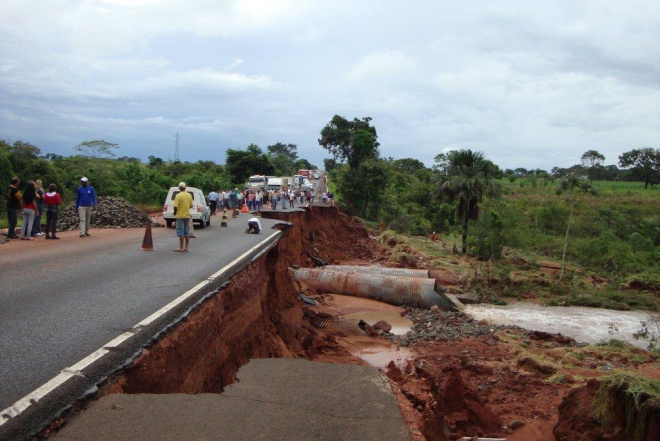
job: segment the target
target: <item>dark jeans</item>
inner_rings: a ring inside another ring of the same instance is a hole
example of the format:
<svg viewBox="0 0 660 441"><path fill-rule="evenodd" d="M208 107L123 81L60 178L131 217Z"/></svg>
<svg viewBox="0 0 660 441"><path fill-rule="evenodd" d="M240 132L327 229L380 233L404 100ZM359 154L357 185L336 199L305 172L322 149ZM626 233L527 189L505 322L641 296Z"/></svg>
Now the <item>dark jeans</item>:
<svg viewBox="0 0 660 441"><path fill-rule="evenodd" d="M210 201L210 205L211 215L215 215L217 205L217 201Z"/></svg>
<svg viewBox="0 0 660 441"><path fill-rule="evenodd" d="M38 206L37 213L36 211L32 230L32 236L36 235L37 233L41 233L41 220L44 209L44 206Z"/></svg>
<svg viewBox="0 0 660 441"><path fill-rule="evenodd" d="M257 222L251 221L253 222L248 222L248 232L252 234L260 234L260 230Z"/></svg>
<svg viewBox="0 0 660 441"><path fill-rule="evenodd" d="M17 224L18 214L17 215L18 209L13 208L9 208L7 209L8 213L7 215L8 221L8 237L16 237L15 229Z"/></svg>
<svg viewBox="0 0 660 441"><path fill-rule="evenodd" d="M56 232L58 217L58 210L47 210L46 215L46 236L56 237Z"/></svg>

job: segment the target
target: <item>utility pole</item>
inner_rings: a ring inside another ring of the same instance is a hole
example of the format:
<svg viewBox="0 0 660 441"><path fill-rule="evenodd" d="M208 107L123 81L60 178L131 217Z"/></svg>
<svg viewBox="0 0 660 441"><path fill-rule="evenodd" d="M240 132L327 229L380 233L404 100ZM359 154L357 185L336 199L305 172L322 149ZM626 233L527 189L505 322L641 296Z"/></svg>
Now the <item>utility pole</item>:
<svg viewBox="0 0 660 441"><path fill-rule="evenodd" d="M175 149L174 162L180 162L179 155L179 133L177 132L175 136Z"/></svg>

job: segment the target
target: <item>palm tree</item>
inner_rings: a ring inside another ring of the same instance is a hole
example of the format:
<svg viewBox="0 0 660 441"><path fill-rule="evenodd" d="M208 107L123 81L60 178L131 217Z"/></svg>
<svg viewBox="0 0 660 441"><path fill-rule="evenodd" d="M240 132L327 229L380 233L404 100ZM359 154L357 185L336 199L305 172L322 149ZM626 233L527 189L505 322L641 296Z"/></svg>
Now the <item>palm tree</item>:
<svg viewBox="0 0 660 441"><path fill-rule="evenodd" d="M451 151L448 155L448 164L439 180L439 190L451 200L459 199L457 214L462 221L462 254L467 252L468 221L478 219L479 211L479 206L484 196L499 197L501 190L499 184L495 181L498 170L497 166L485 158L483 152L474 152L470 150Z"/></svg>

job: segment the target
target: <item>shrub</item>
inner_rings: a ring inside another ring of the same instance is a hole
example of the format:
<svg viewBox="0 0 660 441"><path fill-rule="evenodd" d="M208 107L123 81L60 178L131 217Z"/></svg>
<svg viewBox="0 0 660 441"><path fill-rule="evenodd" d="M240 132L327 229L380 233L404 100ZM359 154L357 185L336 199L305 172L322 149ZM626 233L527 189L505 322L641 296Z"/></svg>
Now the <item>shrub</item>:
<svg viewBox="0 0 660 441"><path fill-rule="evenodd" d="M469 241L470 248L472 253L481 259L489 259L493 258L497 259L501 257L504 244L504 234L503 223L498 212L491 208L487 213L482 214L477 222Z"/></svg>

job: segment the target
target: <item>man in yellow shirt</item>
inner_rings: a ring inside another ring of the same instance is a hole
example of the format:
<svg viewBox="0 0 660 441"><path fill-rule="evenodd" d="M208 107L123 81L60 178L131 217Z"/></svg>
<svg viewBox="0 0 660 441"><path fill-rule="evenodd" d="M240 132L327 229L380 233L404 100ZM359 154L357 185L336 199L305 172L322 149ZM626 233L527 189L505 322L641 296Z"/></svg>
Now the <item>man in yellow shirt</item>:
<svg viewBox="0 0 660 441"><path fill-rule="evenodd" d="M193 202L192 197L186 190L186 184L183 182L178 183L179 193L175 196L173 204L174 210L174 214L176 218L176 232L179 239L179 248L173 250L179 252L188 252L190 233L190 217L189 210L191 209Z"/></svg>

